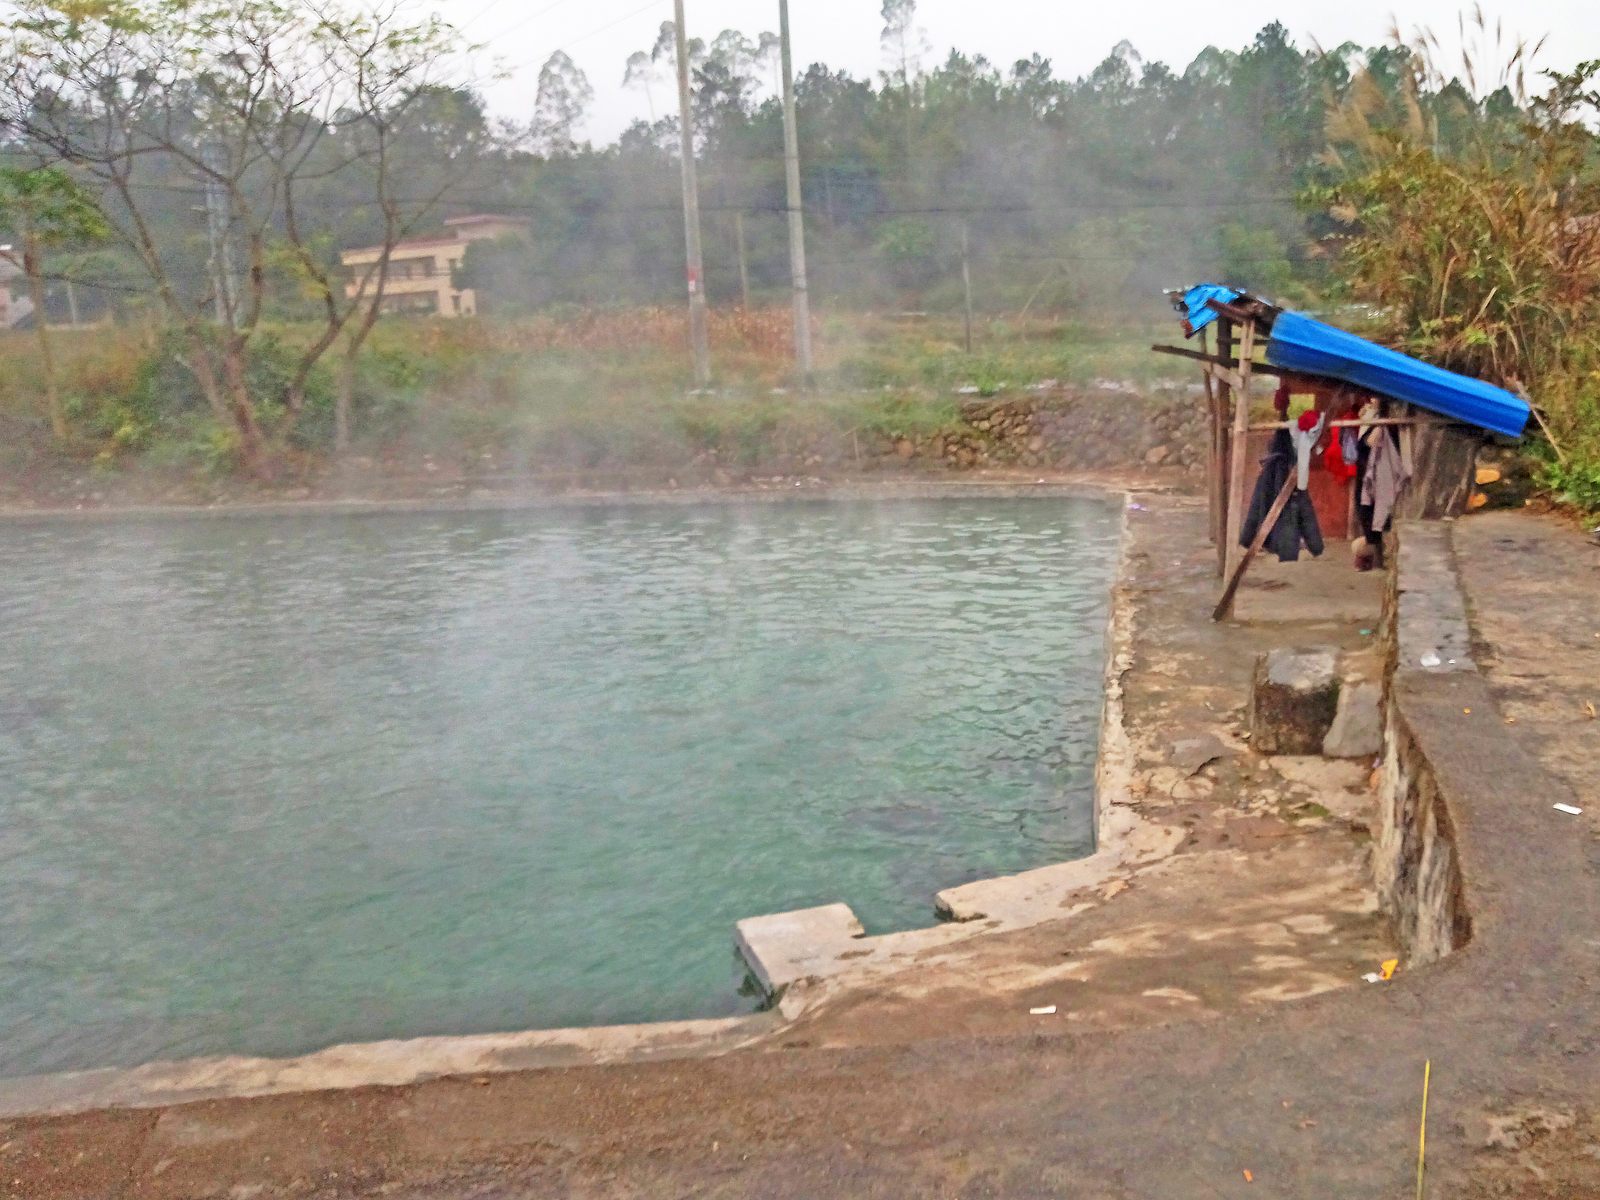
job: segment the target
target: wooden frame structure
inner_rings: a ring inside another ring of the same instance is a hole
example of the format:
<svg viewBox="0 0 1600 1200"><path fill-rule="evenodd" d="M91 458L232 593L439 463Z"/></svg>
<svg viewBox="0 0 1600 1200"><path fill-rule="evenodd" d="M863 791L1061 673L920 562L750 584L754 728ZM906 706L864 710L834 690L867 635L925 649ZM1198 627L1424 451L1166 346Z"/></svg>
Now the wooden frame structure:
<svg viewBox="0 0 1600 1200"><path fill-rule="evenodd" d="M1294 428L1294 422L1251 423L1252 381L1258 373L1298 383L1311 391L1348 390L1397 404L1403 415L1361 421L1340 419L1327 422L1326 428L1379 425L1400 427L1403 458L1412 471L1413 485L1395 513L1399 516L1454 516L1466 509L1479 437L1464 433L1475 428L1460 422L1414 415L1410 405L1375 393L1363 393L1340 380L1291 372L1254 359L1258 343L1264 346L1280 308L1241 293L1230 302L1211 298L1205 304L1215 315L1216 353L1207 353L1205 328L1200 328L1201 350L1154 344L1152 351L1196 360L1202 372L1209 431L1207 460L1209 536L1217 548L1217 575L1225 582L1213 617L1219 621L1231 615L1234 596L1243 577L1293 493L1293 474L1276 499L1251 546L1241 546L1250 432Z"/></svg>

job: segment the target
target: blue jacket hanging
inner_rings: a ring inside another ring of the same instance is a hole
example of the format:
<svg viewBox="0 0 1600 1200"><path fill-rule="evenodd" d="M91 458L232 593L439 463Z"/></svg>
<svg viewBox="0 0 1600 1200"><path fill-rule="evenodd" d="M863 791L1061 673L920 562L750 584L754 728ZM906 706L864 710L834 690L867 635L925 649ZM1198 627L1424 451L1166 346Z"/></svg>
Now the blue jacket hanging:
<svg viewBox="0 0 1600 1200"><path fill-rule="evenodd" d="M1273 436L1241 528L1240 545L1246 547L1251 545L1282 487L1296 473L1297 461L1294 443L1288 431L1280 429ZM1324 551L1324 543L1308 490L1295 488L1277 522L1265 540L1264 549L1277 555L1281 562L1297 562L1302 541L1315 558Z"/></svg>

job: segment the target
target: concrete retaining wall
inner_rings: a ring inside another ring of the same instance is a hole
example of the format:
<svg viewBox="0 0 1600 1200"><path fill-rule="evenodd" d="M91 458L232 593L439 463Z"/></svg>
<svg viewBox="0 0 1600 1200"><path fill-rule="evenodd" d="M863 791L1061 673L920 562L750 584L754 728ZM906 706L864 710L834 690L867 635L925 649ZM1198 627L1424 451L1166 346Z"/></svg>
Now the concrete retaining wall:
<svg viewBox="0 0 1600 1200"><path fill-rule="evenodd" d="M1470 639L1463 596L1453 563L1449 522L1405 521L1395 527L1382 629L1387 660L1384 694L1385 735L1379 792L1379 828L1374 847L1373 870L1381 904L1392 920L1408 966L1440 959L1470 941L1472 926L1464 895L1458 843L1448 801L1435 768L1411 724L1413 709L1456 677L1477 672L1469 652Z"/></svg>

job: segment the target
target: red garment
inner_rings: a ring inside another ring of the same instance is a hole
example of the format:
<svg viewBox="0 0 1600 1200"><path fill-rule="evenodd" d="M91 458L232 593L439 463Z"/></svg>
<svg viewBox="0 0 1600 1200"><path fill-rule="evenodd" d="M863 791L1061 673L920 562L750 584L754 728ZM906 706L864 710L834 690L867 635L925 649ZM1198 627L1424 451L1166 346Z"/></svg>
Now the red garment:
<svg viewBox="0 0 1600 1200"><path fill-rule="evenodd" d="M1290 403L1290 391L1288 382L1280 382L1273 399L1274 408L1280 413L1286 413Z"/></svg>
<svg viewBox="0 0 1600 1200"><path fill-rule="evenodd" d="M1338 430L1334 430L1324 455L1325 466L1334 479L1340 481L1348 480L1357 474L1357 464L1345 464Z"/></svg>

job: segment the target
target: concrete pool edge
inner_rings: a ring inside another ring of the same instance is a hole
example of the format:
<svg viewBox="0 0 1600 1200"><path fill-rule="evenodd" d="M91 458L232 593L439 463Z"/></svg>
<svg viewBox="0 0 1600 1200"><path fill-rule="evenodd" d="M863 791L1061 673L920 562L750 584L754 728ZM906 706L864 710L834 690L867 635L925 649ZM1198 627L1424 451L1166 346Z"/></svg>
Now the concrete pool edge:
<svg viewBox="0 0 1600 1200"><path fill-rule="evenodd" d="M907 954L919 956L997 930L1018 928L1067 915L1060 897L1171 852L1169 844L1150 855L1137 836L1147 822L1112 799L1127 794L1129 766L1119 683L1131 660L1133 601L1124 585L1130 547L1127 511L1129 492L1113 482L1057 481L1039 484L1005 482L887 484L773 493L622 494L577 498L579 505L652 503L664 498L680 503L859 499L1044 498L1091 501L1119 508L1118 552L1110 580L1104 675L1106 686L1097 752L1095 807L1098 850L1091 857L949 889L938 896L937 911L951 919L931 927L858 940L842 948L844 962L855 967L817 986L767 988L774 1002L769 1011L743 1017L412 1038L341 1044L286 1059L225 1055L0 1079L0 1119L62 1115L109 1108L155 1108L198 1101L416 1083L447 1076L484 1075L541 1068L626 1063L689 1057L712 1057L768 1041L799 1013L825 997L902 967ZM0 511L0 525L13 518L42 524L59 517L75 524L96 519L305 514L302 504L284 504L241 513L238 508L30 512ZM527 504L376 504L319 506L307 515L365 515L556 508L568 497ZM824 950L833 946L832 930L817 943ZM741 929L739 947L751 962Z"/></svg>
<svg viewBox="0 0 1600 1200"><path fill-rule="evenodd" d="M1107 489L1101 494L1120 505L1118 555L1112 574L1105 636L1104 693L1095 771L1096 852L1090 856L945 889L935 896L935 909L945 922L935 926L868 937L847 903L747 918L737 923L736 945L753 975L785 1018L791 1020L823 1003L905 969L909 964L936 965L942 953L974 937L1018 930L1071 916L1092 905L1077 900L1086 889L1100 888L1172 854L1183 839L1183 831L1148 820L1130 806L1134 761L1124 721L1122 680L1133 661L1135 598L1127 584L1133 549L1128 513L1132 492Z"/></svg>
<svg viewBox="0 0 1600 1200"><path fill-rule="evenodd" d="M448 1076L482 1075L542 1068L632 1063L722 1054L761 1039L783 1023L777 1013L765 1012L742 1017L390 1040L336 1045L298 1057L278 1059L233 1055L153 1062L130 1068L108 1068L0 1080L0 1119L69 1114L107 1108L150 1108L206 1100L376 1086L400 1086Z"/></svg>

